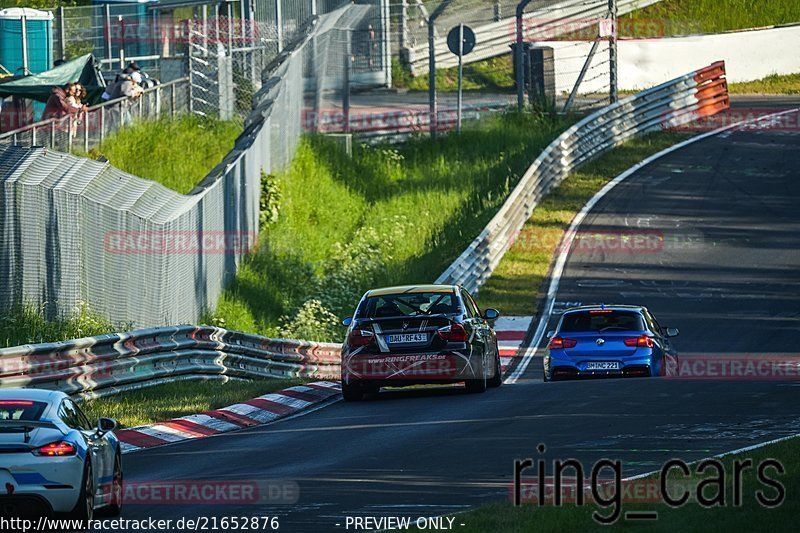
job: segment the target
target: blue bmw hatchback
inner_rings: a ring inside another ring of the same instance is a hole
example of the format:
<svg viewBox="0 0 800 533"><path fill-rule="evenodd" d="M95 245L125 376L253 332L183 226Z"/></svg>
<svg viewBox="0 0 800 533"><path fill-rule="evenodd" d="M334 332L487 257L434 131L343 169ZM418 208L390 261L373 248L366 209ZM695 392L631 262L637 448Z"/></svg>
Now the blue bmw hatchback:
<svg viewBox="0 0 800 533"><path fill-rule="evenodd" d="M654 317L645 307L621 305L593 305L568 309L563 313L556 330L548 333L550 340L547 353L544 358L544 381L582 377L623 376L655 376L674 375L677 371L678 359L669 339L678 335L677 328L662 328Z"/></svg>

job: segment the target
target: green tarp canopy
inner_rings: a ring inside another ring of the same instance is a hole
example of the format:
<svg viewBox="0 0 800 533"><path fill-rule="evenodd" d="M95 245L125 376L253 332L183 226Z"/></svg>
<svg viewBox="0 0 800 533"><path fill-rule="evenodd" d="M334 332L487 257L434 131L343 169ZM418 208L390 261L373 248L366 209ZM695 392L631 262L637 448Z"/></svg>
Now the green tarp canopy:
<svg viewBox="0 0 800 533"><path fill-rule="evenodd" d="M90 105L99 104L104 85L102 80L94 65L94 58L92 54L87 54L62 64L48 71L23 77L18 77L4 83L0 80L0 98L15 96L26 98L46 103L54 86L62 87L68 83L80 82L87 90L87 100Z"/></svg>

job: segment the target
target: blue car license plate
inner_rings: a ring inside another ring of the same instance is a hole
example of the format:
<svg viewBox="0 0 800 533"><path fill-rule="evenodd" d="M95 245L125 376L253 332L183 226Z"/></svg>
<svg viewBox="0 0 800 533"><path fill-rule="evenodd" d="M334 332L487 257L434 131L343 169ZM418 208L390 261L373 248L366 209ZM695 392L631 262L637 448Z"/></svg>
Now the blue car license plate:
<svg viewBox="0 0 800 533"><path fill-rule="evenodd" d="M585 370L618 370L621 368L621 364L618 362L588 362Z"/></svg>

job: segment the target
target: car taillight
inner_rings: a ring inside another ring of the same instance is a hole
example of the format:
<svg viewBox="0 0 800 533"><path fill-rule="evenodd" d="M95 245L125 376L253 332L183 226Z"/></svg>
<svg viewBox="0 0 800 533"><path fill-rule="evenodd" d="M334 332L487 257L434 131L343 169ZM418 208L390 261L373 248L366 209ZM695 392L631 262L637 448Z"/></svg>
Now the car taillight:
<svg viewBox="0 0 800 533"><path fill-rule="evenodd" d="M642 347L653 348L654 344L652 338L646 335L641 335L637 337L626 338L624 341L624 345L632 347Z"/></svg>
<svg viewBox="0 0 800 533"><path fill-rule="evenodd" d="M468 338L465 328L461 324L456 323L440 328L437 331L438 335L443 339L449 342L466 342Z"/></svg>
<svg viewBox="0 0 800 533"><path fill-rule="evenodd" d="M351 347L365 346L371 343L374 338L374 334L372 331L361 329L353 329L350 333L348 337L348 342Z"/></svg>
<svg viewBox="0 0 800 533"><path fill-rule="evenodd" d="M68 456L75 455L77 451L76 447L71 443L63 441L56 442L53 442L38 448L32 450L32 454L39 456Z"/></svg>
<svg viewBox="0 0 800 533"><path fill-rule="evenodd" d="M560 337L552 337L549 347L551 349L555 349L572 348L576 346L577 342L575 339L564 338Z"/></svg>

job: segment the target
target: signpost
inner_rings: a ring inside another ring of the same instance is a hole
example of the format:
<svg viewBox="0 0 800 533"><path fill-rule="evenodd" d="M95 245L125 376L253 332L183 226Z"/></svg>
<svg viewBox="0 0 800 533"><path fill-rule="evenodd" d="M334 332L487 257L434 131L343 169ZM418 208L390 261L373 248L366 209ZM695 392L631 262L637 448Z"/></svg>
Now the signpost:
<svg viewBox="0 0 800 533"><path fill-rule="evenodd" d="M459 26L452 28L448 34L447 41L449 50L454 54L458 56L458 87L457 110L457 133L461 133L462 115L462 97L463 75L463 56L469 53L474 49L476 42L475 34L472 29L462 23Z"/></svg>

